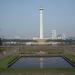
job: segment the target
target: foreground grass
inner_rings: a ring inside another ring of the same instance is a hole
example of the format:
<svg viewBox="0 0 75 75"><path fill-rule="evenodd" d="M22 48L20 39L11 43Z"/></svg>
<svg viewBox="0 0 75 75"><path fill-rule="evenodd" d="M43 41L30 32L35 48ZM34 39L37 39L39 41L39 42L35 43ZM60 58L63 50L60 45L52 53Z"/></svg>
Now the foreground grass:
<svg viewBox="0 0 75 75"><path fill-rule="evenodd" d="M22 68L17 69L19 68L12 69L14 68L10 68L4 71L6 74L6 72L13 73L45 73L43 72L48 73L73 73L74 72L75 74L75 68L47 68L41 69L37 68L33 69L35 68L32 69Z"/></svg>
<svg viewBox="0 0 75 75"><path fill-rule="evenodd" d="M8 63L12 61L12 60L16 58L16 56L15 55L11 55L6 57L5 57L2 59L0 59L0 71L6 70L8 66Z"/></svg>
<svg viewBox="0 0 75 75"><path fill-rule="evenodd" d="M75 54L73 54L69 51L64 51L63 56L65 56L68 60L74 64L75 64Z"/></svg>
<svg viewBox="0 0 75 75"><path fill-rule="evenodd" d="M5 50L5 48L4 47L0 47L0 52L6 51Z"/></svg>

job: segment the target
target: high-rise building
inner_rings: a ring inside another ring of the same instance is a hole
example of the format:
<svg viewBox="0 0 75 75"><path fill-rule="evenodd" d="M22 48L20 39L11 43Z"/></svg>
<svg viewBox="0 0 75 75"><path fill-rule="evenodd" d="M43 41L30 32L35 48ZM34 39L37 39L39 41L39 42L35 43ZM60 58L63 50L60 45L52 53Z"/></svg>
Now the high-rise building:
<svg viewBox="0 0 75 75"><path fill-rule="evenodd" d="M57 39L57 35L56 30L52 30L52 40Z"/></svg>
<svg viewBox="0 0 75 75"><path fill-rule="evenodd" d="M58 34L57 37L57 39L62 39L62 35L60 34Z"/></svg>
<svg viewBox="0 0 75 75"><path fill-rule="evenodd" d="M65 40L66 38L64 32L63 34L59 34L57 35L57 39L60 39Z"/></svg>
<svg viewBox="0 0 75 75"><path fill-rule="evenodd" d="M62 39L65 40L66 38L65 34L63 33L62 35Z"/></svg>

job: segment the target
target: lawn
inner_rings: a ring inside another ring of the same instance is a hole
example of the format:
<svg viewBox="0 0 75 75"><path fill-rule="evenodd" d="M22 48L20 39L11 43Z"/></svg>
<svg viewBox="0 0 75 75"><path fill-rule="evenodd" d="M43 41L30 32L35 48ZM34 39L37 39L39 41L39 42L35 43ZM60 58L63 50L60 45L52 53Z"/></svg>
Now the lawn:
<svg viewBox="0 0 75 75"><path fill-rule="evenodd" d="M8 70L7 69L9 61L10 62L18 56L12 55L8 55L10 56L7 56L2 59L0 59L0 71Z"/></svg>

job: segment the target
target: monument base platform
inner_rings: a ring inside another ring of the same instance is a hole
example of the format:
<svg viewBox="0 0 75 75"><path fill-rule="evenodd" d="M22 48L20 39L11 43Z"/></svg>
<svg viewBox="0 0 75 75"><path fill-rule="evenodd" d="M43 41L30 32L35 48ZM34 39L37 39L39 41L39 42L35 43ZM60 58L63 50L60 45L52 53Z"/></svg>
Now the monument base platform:
<svg viewBox="0 0 75 75"><path fill-rule="evenodd" d="M47 39L36 39L36 42L32 42L32 45L47 45L51 43L46 41L48 40Z"/></svg>

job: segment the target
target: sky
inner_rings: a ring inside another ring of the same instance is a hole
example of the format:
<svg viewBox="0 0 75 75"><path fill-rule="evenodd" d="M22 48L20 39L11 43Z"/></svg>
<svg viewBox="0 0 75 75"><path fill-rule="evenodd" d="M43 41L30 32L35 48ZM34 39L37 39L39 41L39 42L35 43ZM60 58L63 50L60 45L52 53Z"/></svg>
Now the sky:
<svg viewBox="0 0 75 75"><path fill-rule="evenodd" d="M71 36L75 36L75 0L41 0L43 1L39 0L0 0L0 35L1 37L10 38L19 38L19 36L22 38L28 38L39 37L39 33L40 33L39 29L40 25L40 15L39 10L41 3L44 9L43 13L44 19L44 37L51 37L51 30L56 30L58 34L63 34L63 33L67 36L65 37Z"/></svg>

